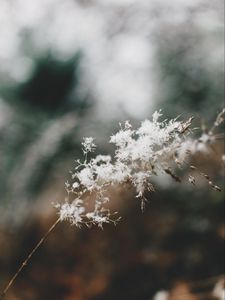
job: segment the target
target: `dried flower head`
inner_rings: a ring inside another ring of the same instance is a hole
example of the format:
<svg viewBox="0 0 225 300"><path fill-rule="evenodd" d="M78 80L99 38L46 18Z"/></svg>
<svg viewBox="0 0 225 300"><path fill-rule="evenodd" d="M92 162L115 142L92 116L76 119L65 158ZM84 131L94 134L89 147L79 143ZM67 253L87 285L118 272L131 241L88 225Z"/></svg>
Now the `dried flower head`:
<svg viewBox="0 0 225 300"><path fill-rule="evenodd" d="M90 152L93 152L95 150L96 146L94 143L94 138L92 137L85 137L87 138L82 138L85 140L81 143L83 147L83 153L86 154Z"/></svg>
<svg viewBox="0 0 225 300"><path fill-rule="evenodd" d="M61 220L68 220L71 224L79 226L83 224L89 226L92 224L102 227L103 224L116 221L113 214L105 207L109 199L107 195L107 186L122 184L129 182L136 189L136 197L141 199L141 207L144 207L146 191L154 191L154 187L152 181L152 177L162 173L167 174L180 183L181 178L176 175L173 169L174 163L180 167L185 164L187 156L198 151L204 151L213 142L213 133L212 129L207 136L205 133L197 140L190 137L191 132L190 128L193 118L190 118L184 122L174 119L169 121L165 120L159 120L162 116L161 112L156 111L153 115L151 120L146 120L142 122L139 128L134 129L128 120L123 126L120 123L120 130L110 137L110 143L115 144L115 152L113 156L107 155L98 155L94 158L87 159L87 154L94 151L96 147L93 138L85 138L82 144L85 157L84 162L77 161L77 165L72 176L73 181L70 185L67 181L66 188L68 193L74 195L75 199L71 202L66 202L57 206L58 207ZM213 189L218 190L220 188L212 183L211 179L206 177L206 174L201 173ZM89 194L94 198L94 206L92 210L88 204ZM191 184L195 184L195 179L191 174L188 180ZM214 125L221 124L222 114L221 113Z"/></svg>

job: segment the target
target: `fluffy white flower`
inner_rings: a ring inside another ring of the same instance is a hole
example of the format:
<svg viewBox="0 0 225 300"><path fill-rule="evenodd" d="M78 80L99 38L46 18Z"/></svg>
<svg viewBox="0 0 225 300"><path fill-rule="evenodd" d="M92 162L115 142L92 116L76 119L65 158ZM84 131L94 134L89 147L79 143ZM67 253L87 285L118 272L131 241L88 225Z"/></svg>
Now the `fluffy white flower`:
<svg viewBox="0 0 225 300"><path fill-rule="evenodd" d="M123 147L129 143L131 140L132 142L132 136L134 132L133 130L129 129L127 130L121 130L117 133L111 136L110 143L114 143L115 145L119 147Z"/></svg>
<svg viewBox="0 0 225 300"><path fill-rule="evenodd" d="M95 186L95 181L93 177L93 173L90 167L87 166L87 167L83 169L79 172L76 175L82 185L89 190L92 190Z"/></svg>
<svg viewBox="0 0 225 300"><path fill-rule="evenodd" d="M89 152L93 152L95 150L96 146L94 143L94 138L92 137L86 137L85 139L84 137L84 142L82 142L83 150L83 151L85 154Z"/></svg>
<svg viewBox="0 0 225 300"><path fill-rule="evenodd" d="M169 121L159 121L162 114L158 111L153 114L152 120L144 120L139 127L135 131L127 120L118 132L112 135L109 142L114 144L116 148L114 156L104 155L97 155L95 158L87 159L87 153L92 152L96 147L93 138L85 138L82 144L85 157L84 163L77 160L78 164L72 177L74 181L72 184L66 183L67 191L75 193L77 199L71 203L66 202L58 207L61 220L68 220L73 224L78 226L82 223L88 225L93 224L101 226L105 223L112 221L109 211L104 207L109 198L105 195L108 185L122 184L126 182L130 182L136 190L136 196L142 200L142 208L144 201L144 196L146 191L154 191L154 187L151 181L152 177L161 173L169 174L176 182L181 180L173 171L173 167L174 163L180 166L184 164L188 155L200 151L205 151L214 140L212 129L210 134L203 134L198 140L189 138L189 128L192 122L192 118L184 122L173 119ZM89 199L87 193L91 194L95 201L94 208L87 212L81 198ZM193 176L189 176L189 182L195 185L195 180ZM215 189L220 190L217 186L213 185L210 180L209 184Z"/></svg>
<svg viewBox="0 0 225 300"><path fill-rule="evenodd" d="M87 213L86 216L89 221L90 219L90 222L96 224L100 227L103 227L101 226L105 223L109 223L109 218L108 220L107 216L102 215L99 213L93 212L89 212L91 213Z"/></svg>
<svg viewBox="0 0 225 300"><path fill-rule="evenodd" d="M160 112L162 111L155 111L152 116L153 123L159 122L158 121L158 120L162 115Z"/></svg>
<svg viewBox="0 0 225 300"><path fill-rule="evenodd" d="M79 226L82 224L83 220L83 215L85 211L85 208L81 205L83 205L83 201L81 199L77 199L71 203L72 204L68 203L67 202L61 205L60 206L60 219L63 220L67 220L73 225Z"/></svg>

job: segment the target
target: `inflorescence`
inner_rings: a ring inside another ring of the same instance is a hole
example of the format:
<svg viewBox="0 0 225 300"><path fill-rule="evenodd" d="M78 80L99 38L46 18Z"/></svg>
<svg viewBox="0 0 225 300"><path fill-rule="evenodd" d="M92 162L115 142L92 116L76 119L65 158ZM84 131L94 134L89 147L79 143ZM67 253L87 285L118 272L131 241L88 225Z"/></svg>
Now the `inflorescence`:
<svg viewBox="0 0 225 300"><path fill-rule="evenodd" d="M164 173L169 174L175 181L182 181L174 172L174 166L182 167L186 164L186 160L189 155L198 152L205 152L216 138L214 131L224 120L225 109L218 116L211 130L205 132L197 139L191 137L191 126L193 118L183 122L177 119L167 120L161 120L162 116L161 112L157 111L152 115L152 119L143 121L138 129L134 129L128 120L120 126L120 130L111 137L109 142L115 145L116 149L114 155L98 155L93 158L89 158L90 154L95 151L96 146L92 137L84 138L83 145L84 161L77 160L75 170L72 174L72 183L66 182L66 189L69 195L73 195L73 201L66 200L63 204L57 204L61 221L67 220L73 225L80 226L85 223L87 226L96 225L102 227L104 223L116 222L118 218L106 208L109 201L107 190L109 186L120 185L126 183L130 183L134 188L136 192L136 197L141 199L141 207L144 208L145 200L145 193L154 191L154 186L152 182L152 178L157 175ZM219 187L213 184L209 177L205 174L201 173L206 179L212 188L219 191ZM191 174L188 179L190 183L195 184L195 178ZM91 207L89 199L94 197L94 205ZM190 166L191 170L195 170L196 167Z"/></svg>

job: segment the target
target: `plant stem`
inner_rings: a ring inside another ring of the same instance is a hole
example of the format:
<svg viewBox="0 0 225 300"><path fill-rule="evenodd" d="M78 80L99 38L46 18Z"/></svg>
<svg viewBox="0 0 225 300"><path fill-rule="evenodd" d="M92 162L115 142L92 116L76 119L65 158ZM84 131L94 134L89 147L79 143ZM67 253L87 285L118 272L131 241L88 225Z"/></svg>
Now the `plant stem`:
<svg viewBox="0 0 225 300"><path fill-rule="evenodd" d="M16 279L21 272L28 263L32 257L41 245L42 245L49 235L55 228L60 221L60 218L58 218L50 227L46 233L44 234L40 240L36 245L31 251L26 258L22 263L16 272L6 286L0 296L0 300L3 300L6 294L9 289L13 284Z"/></svg>

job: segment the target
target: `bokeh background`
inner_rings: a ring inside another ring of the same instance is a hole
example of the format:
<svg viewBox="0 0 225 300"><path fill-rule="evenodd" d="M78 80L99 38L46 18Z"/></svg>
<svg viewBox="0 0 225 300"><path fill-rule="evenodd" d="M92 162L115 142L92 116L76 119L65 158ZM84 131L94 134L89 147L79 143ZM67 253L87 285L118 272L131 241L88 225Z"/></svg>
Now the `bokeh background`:
<svg viewBox="0 0 225 300"><path fill-rule="evenodd" d="M83 156L80 144L83 136L94 136L98 146L97 153L109 153L114 150L108 145L109 136L118 129L118 122L129 119L134 125L151 116L155 109L162 109L165 117L175 117L179 115L183 118L195 115L197 127L200 123L211 124L224 104L224 1L190 0L138 0L32 0L1 0L0 5L0 286L3 287L22 261L56 218L56 212L51 202L63 201L66 195L64 185L74 167L74 160ZM196 188L184 183L180 185L168 180L159 180L157 192L148 196L149 202L143 214L132 190L119 189L112 194L111 206L122 214L122 221L115 227L106 225L103 231L97 228L87 229L77 229L65 223L60 225L36 254L6 296L6 300L88 300L119 299L124 300L213 299L212 290L224 271L224 241L225 237L223 192L218 194L201 181ZM214 150L205 157L198 156L193 160L223 188L223 173L221 165L221 155L225 142L220 140ZM163 290L170 292L170 298L166 298Z"/></svg>

